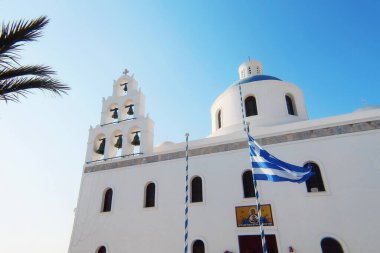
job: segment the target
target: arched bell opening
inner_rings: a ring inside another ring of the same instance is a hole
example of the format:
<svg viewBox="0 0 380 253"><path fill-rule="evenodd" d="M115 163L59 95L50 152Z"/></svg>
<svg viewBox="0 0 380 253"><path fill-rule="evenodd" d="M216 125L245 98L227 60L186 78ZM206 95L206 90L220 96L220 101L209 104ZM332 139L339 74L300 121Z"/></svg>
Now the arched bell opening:
<svg viewBox="0 0 380 253"><path fill-rule="evenodd" d="M132 127L128 136L128 143L129 143L131 148L130 149L131 153L129 154L137 155L141 154L141 130L137 127Z"/></svg>
<svg viewBox="0 0 380 253"><path fill-rule="evenodd" d="M115 123L119 121L119 108L117 104L113 104L109 107L108 111L108 115L107 120L108 118L107 122L111 123Z"/></svg>
<svg viewBox="0 0 380 253"><path fill-rule="evenodd" d="M128 93L129 84L128 80L122 80L119 85L119 95L127 95Z"/></svg>
<svg viewBox="0 0 380 253"><path fill-rule="evenodd" d="M128 99L124 104L123 113L123 119L130 120L136 118L135 109L136 109L135 106L134 101L132 99Z"/></svg>
<svg viewBox="0 0 380 253"><path fill-rule="evenodd" d="M109 150L109 156L110 158L115 157L120 157L122 156L123 140L123 135L121 131L119 129L112 134L109 145L110 145Z"/></svg>
<svg viewBox="0 0 380 253"><path fill-rule="evenodd" d="M95 138L93 148L93 160L100 160L104 159L105 149L106 142L106 138L104 134L100 134Z"/></svg>

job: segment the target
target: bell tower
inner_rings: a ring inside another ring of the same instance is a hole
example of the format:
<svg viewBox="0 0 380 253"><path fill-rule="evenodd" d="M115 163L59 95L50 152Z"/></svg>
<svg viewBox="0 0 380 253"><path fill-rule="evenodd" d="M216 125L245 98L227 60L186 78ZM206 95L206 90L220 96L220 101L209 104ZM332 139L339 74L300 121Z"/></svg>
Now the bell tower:
<svg viewBox="0 0 380 253"><path fill-rule="evenodd" d="M154 123L145 112L145 96L138 87L138 82L135 80L133 75L129 76L129 71L125 69L122 76L114 82L112 96L102 100L102 110L100 124L95 127L90 126L86 158L86 163L98 162L116 159L122 159L140 155L149 154L153 152L154 127Z"/></svg>

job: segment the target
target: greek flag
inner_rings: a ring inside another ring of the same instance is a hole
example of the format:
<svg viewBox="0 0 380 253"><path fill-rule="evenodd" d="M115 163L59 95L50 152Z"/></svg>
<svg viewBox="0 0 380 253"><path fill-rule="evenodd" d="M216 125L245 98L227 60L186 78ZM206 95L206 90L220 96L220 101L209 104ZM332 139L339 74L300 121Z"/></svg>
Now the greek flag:
<svg viewBox="0 0 380 253"><path fill-rule="evenodd" d="M278 159L259 146L256 142L253 137L249 135L249 146L252 165L254 172L254 176L255 180L263 180L276 182L285 181L295 182L300 183L304 182L314 175L310 167L308 168L301 167L287 163Z"/></svg>

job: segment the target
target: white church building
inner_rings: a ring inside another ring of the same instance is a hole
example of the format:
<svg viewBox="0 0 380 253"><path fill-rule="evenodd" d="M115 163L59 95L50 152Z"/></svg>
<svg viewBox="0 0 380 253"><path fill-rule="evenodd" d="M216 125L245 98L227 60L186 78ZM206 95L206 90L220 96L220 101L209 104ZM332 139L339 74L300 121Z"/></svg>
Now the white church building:
<svg viewBox="0 0 380 253"><path fill-rule="evenodd" d="M275 156L290 163L302 166L311 165L315 174L305 183L274 182L258 181L267 243L269 253L380 253L380 107L365 107L348 114L319 119L309 120L302 90L295 85L275 77L263 74L262 64L258 61L249 60L239 66L239 79L216 98L211 107L211 134L205 138L189 141L189 222L188 253L262 253L259 225L251 216L257 210L250 166L247 138L243 130L239 85L241 85L245 117L258 143ZM154 121L145 113L145 98L135 78L126 72L113 84L113 95L103 100L100 124L90 128L87 151L69 249L69 253L175 253L184 252L185 166L185 143L166 142L154 147Z"/></svg>

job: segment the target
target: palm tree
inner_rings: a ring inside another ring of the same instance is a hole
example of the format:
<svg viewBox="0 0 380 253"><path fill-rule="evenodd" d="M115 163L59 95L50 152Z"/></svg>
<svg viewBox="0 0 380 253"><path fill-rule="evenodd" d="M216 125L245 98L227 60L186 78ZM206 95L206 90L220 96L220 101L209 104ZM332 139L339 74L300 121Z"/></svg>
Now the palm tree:
<svg viewBox="0 0 380 253"><path fill-rule="evenodd" d="M48 24L49 20L46 16L41 16L39 18L27 21L23 20L16 21L7 24L3 24L0 35L0 100L19 102L19 97L20 95L24 97L34 89L46 90L58 95L67 94L67 90L70 90L70 87L53 78L55 72L48 66L39 65L25 66L20 65L19 62L20 57L18 53L20 51L20 47L27 42L33 41L42 36L42 29Z"/></svg>

